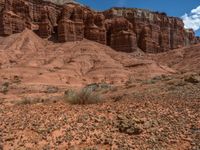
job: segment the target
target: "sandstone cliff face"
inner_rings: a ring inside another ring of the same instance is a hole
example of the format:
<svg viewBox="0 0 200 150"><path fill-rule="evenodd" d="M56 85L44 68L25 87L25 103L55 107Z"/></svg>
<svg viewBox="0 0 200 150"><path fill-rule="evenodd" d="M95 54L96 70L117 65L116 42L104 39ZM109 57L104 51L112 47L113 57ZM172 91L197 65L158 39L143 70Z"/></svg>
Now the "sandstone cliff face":
<svg viewBox="0 0 200 150"><path fill-rule="evenodd" d="M61 16L58 23L58 38L60 42L73 41L78 41L83 39L84 37L84 33L83 14L83 9L77 5L77 7L76 7L73 5L67 5L63 7L62 10Z"/></svg>
<svg viewBox="0 0 200 150"><path fill-rule="evenodd" d="M108 45L117 50L121 51L130 52L134 51L137 47L136 35L133 31L133 27L131 23L126 19L123 17L115 17L106 20L107 38L107 45Z"/></svg>
<svg viewBox="0 0 200 150"><path fill-rule="evenodd" d="M104 12L104 16L105 15L107 19L110 19L118 17L126 18L132 25L133 26L132 31L136 34L137 46L146 52L153 52L153 53L165 51L185 46L187 42L187 44L191 44L195 42L195 36L194 32L190 31L189 30L190 33L184 29L184 25L182 20L178 18L172 17L168 17L166 14L162 13L151 12L151 11L139 9L130 9L114 8Z"/></svg>
<svg viewBox="0 0 200 150"><path fill-rule="evenodd" d="M199 41L192 30L185 30L182 20L178 18L165 16L167 15L163 13L152 12L147 10L135 9L113 8L103 12L96 12L84 6L74 3L66 3L63 5L58 5L47 1L39 0L0 0L0 35L5 36L21 32L26 28L33 30L41 37L46 38L53 36L60 42L75 41L79 41L84 38L108 45L115 49L115 50L127 52L132 52L139 48L145 52L154 53L162 52L196 43Z"/></svg>
<svg viewBox="0 0 200 150"><path fill-rule="evenodd" d="M45 32L49 32L53 26L56 26L57 24L58 15L60 14L60 10L58 6L52 3L46 2L41 1L43 0L0 0L0 4L3 4L0 6L1 10L0 15L1 15L0 20L1 27L0 28L0 35L9 35L15 33L22 32L26 27L33 30L38 30L39 32L39 28L45 29L38 33L42 36L48 33ZM48 21L48 25L46 24Z"/></svg>
<svg viewBox="0 0 200 150"><path fill-rule="evenodd" d="M71 2L75 2L75 0L45 0L43 1L48 1L54 3L62 5L63 4Z"/></svg>

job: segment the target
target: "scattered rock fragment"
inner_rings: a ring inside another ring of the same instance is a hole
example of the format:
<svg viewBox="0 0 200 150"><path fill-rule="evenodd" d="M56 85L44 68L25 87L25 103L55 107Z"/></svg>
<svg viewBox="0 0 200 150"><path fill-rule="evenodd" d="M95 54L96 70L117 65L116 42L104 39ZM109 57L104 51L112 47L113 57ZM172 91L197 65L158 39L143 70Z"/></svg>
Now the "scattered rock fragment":
<svg viewBox="0 0 200 150"><path fill-rule="evenodd" d="M184 81L194 84L200 83L200 76L199 76L192 74L193 75L189 75L185 77Z"/></svg>
<svg viewBox="0 0 200 150"><path fill-rule="evenodd" d="M139 123L144 123L141 121L139 121L132 118L127 118L126 116L122 116L121 115L117 116L116 126L119 130L120 132L125 133L131 135L138 135L142 133L143 131L143 130L140 125Z"/></svg>

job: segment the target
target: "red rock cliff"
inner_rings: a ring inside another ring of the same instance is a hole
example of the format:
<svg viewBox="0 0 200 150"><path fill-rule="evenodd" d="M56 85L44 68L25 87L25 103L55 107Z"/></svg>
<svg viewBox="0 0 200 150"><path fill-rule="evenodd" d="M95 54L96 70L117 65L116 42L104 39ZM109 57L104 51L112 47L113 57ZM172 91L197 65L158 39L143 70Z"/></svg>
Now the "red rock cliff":
<svg viewBox="0 0 200 150"><path fill-rule="evenodd" d="M182 20L178 18L173 17L169 17L164 13L152 12L147 10L137 9L128 9L118 8L114 8L104 12L104 16L105 15L107 19L109 19L113 20L113 18L124 18L133 26L130 30L134 32L136 37L136 43L139 48L146 52L153 52L151 53L161 52L185 46L191 44L195 43L196 40L194 32L190 29L189 31L184 29L184 25ZM117 26L115 22L113 26ZM110 28L114 28L116 27L112 27ZM109 27L108 30L110 30Z"/></svg>
<svg viewBox="0 0 200 150"><path fill-rule="evenodd" d="M108 45L119 51L132 52L138 48L142 49L145 52L156 53L166 51L195 43L199 41L192 30L185 30L181 19L173 17L169 17L163 13L152 12L147 10L137 9L115 8L102 12L96 12L87 7L73 3L69 3L62 5L58 5L42 0L0 0L0 35L5 36L21 32L26 28L33 30L41 37L46 38L53 36L61 42L74 41L82 40L84 38Z"/></svg>

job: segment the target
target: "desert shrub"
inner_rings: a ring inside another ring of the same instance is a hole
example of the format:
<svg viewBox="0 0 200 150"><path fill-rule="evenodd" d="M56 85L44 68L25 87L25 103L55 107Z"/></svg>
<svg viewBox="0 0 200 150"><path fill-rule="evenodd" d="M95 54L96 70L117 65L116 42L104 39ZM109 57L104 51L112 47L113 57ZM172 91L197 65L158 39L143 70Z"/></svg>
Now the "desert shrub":
<svg viewBox="0 0 200 150"><path fill-rule="evenodd" d="M21 84L21 80L19 76L15 75L13 79L13 83L19 84L20 82Z"/></svg>
<svg viewBox="0 0 200 150"><path fill-rule="evenodd" d="M7 93L9 89L9 82L4 82L6 83L3 83L1 87L0 92L4 94L8 94Z"/></svg>
<svg viewBox="0 0 200 150"><path fill-rule="evenodd" d="M147 79L149 80L145 80L141 83L146 84L155 84L157 81L153 79Z"/></svg>
<svg viewBox="0 0 200 150"><path fill-rule="evenodd" d="M101 101L101 98L99 94L94 92L91 88L84 88L79 91L71 90L72 89L65 91L64 99L66 103L67 102L71 104L76 104L80 105L93 104L97 103Z"/></svg>
<svg viewBox="0 0 200 150"><path fill-rule="evenodd" d="M172 77L165 75L159 75L161 76L156 76L150 79L143 81L144 84L154 84L160 81L168 81L172 79Z"/></svg>
<svg viewBox="0 0 200 150"><path fill-rule="evenodd" d="M125 83L126 87L127 86L135 82L135 78L133 76L129 76L127 81Z"/></svg>
<svg viewBox="0 0 200 150"><path fill-rule="evenodd" d="M25 98L21 98L23 99L16 104L20 105L28 105L32 103L31 99L27 97L23 97Z"/></svg>
<svg viewBox="0 0 200 150"><path fill-rule="evenodd" d="M45 91L45 93L56 93L60 90L58 89L60 88L52 86L48 86Z"/></svg>
<svg viewBox="0 0 200 150"><path fill-rule="evenodd" d="M188 84L183 80L181 79L174 79L169 81L168 80L167 84L173 86L184 86Z"/></svg>
<svg viewBox="0 0 200 150"><path fill-rule="evenodd" d="M83 88L86 89L93 91L91 92L96 91L110 90L112 88L110 84L104 83L94 83L90 84L86 85L87 86Z"/></svg>
<svg viewBox="0 0 200 150"><path fill-rule="evenodd" d="M196 75L195 75L191 74L193 75L189 75L185 77L184 76L184 81L187 82L194 84L196 84L200 82L200 77Z"/></svg>
<svg viewBox="0 0 200 150"><path fill-rule="evenodd" d="M37 97L22 97L21 100L20 100L15 104L20 105L28 105L42 103L49 102L49 99L44 99Z"/></svg>

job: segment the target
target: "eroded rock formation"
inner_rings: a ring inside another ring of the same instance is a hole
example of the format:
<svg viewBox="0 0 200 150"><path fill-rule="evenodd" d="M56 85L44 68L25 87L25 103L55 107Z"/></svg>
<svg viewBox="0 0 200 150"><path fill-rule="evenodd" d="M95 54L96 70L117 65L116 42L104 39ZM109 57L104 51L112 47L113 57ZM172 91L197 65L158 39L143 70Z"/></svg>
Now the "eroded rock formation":
<svg viewBox="0 0 200 150"><path fill-rule="evenodd" d="M105 22L104 24L105 20L105 19L104 15L100 14L93 14L91 11L88 15L87 13L84 23L85 21L85 38L98 42L102 44L106 44L106 35Z"/></svg>
<svg viewBox="0 0 200 150"><path fill-rule="evenodd" d="M106 21L107 35L107 45L108 45L115 49L120 51L131 52L135 50L137 46L136 35L133 31L133 25L126 19L122 17L119 17L115 18L115 17L112 19L110 19Z"/></svg>
<svg viewBox="0 0 200 150"><path fill-rule="evenodd" d="M115 8L102 12L97 12L87 7L74 3L66 3L63 5L58 5L47 1L39 0L0 0L0 35L5 36L21 32L26 28L33 30L41 37L46 38L53 36L60 42L79 41L84 38L108 45L115 49L115 50L127 52L132 52L139 48L145 52L154 53L162 52L192 44L199 42L199 38L196 38L193 30L185 30L183 22L180 18L170 17L163 13L153 12L147 10L137 9Z"/></svg>
<svg viewBox="0 0 200 150"><path fill-rule="evenodd" d="M104 12L104 14L108 19L112 19L117 17L121 17L125 18L131 23L133 27L132 30L136 35L137 42L137 46L146 52L153 52L153 53L165 51L185 46L186 45L195 43L195 35L193 31L192 30L188 31L184 29L184 25L182 20L178 18L174 17L169 17L164 13L152 12L147 10L137 9L128 9L118 8L114 8Z"/></svg>

